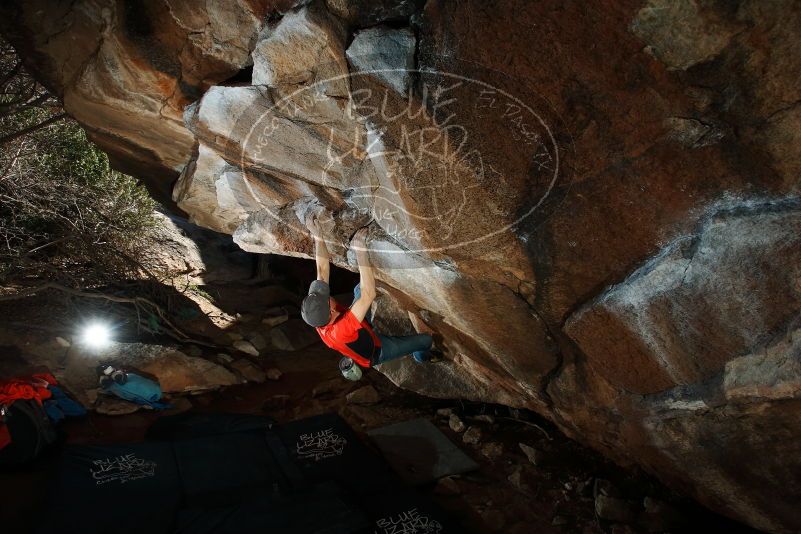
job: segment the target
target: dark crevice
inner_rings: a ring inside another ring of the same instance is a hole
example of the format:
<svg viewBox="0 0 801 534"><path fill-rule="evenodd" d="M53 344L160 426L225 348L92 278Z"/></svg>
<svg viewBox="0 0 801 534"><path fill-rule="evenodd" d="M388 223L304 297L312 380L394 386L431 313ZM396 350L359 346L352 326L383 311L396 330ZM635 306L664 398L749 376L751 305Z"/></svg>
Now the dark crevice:
<svg viewBox="0 0 801 534"><path fill-rule="evenodd" d="M217 84L220 86L230 86L251 85L253 73L253 65L249 65L241 69L234 75Z"/></svg>
<svg viewBox="0 0 801 534"><path fill-rule="evenodd" d="M548 407L552 409L554 403L547 390L548 385L561 371L565 362L565 359L561 349L561 338L564 336L559 332L555 332L543 316L528 300L519 289L515 289L505 285L499 284L502 287L506 288L525 304L533 317L541 324L547 337L547 341L553 344L556 350L548 353L556 358L556 363L548 372L544 374L540 380L540 392L544 401Z"/></svg>
<svg viewBox="0 0 801 534"><path fill-rule="evenodd" d="M773 118L777 115L790 111L801 104L801 99L800 99L783 106L771 112L765 119L766 122L771 122Z"/></svg>

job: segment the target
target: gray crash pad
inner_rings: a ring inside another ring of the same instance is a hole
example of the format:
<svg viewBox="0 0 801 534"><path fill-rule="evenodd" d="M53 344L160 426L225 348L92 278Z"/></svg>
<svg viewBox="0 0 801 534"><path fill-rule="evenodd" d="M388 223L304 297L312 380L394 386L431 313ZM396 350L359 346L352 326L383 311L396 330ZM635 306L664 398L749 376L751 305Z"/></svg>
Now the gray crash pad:
<svg viewBox="0 0 801 534"><path fill-rule="evenodd" d="M434 481L442 477L469 472L479 468L478 464L464 453L427 419L420 418L371 430L368 434L391 466L404 481L412 485L420 485Z"/></svg>

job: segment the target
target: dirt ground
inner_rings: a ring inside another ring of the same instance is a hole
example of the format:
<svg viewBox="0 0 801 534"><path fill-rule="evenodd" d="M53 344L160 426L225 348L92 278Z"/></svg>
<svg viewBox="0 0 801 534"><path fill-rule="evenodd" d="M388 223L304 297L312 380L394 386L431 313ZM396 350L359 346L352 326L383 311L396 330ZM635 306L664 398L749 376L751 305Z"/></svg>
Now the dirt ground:
<svg viewBox="0 0 801 534"><path fill-rule="evenodd" d="M531 413L498 406L428 398L397 388L378 372L370 369L358 383L346 381L337 370L338 355L318 342L300 351L269 351L250 359L259 369L280 369L280 379L234 386L203 394L173 398L176 408L164 412L140 411L128 415L110 416L95 413L63 423L64 443L107 443L140 441L156 418L182 411L244 413L266 415L281 423L326 412L338 412L368 444L367 430L416 418L428 418L481 467L475 472L445 479L418 489L454 515L467 532L507 532L511 534L561 532L618 532L707 530L747 533L747 528L710 512L671 491L639 470L621 468L563 435L553 425ZM58 447L34 465L12 473L0 473L0 514L3 532L23 533L30 531L44 496L47 480L58 456ZM0 374L36 340L57 335L66 326L53 318L69 317L50 304L30 300L0 304L0 316L7 318L0 326ZM286 281L281 285L247 285L204 287L220 309L233 318L237 313L250 314L276 304L297 305L298 289ZM201 312L180 325L195 335L221 343L237 324L224 329ZM615 498L605 503L625 502L636 513L626 523L600 518L595 507L599 492ZM370 405L348 403L347 393L371 385L378 393L378 401ZM218 348L195 349L196 354L214 361ZM466 430L449 424L451 412L463 423ZM645 514L644 502L650 502L651 515ZM344 280L340 292L353 280Z"/></svg>
<svg viewBox="0 0 801 534"><path fill-rule="evenodd" d="M180 409L201 412L228 412L268 415L280 423L327 412L337 412L369 443L364 431L384 425L421 417L427 417L480 466L480 470L419 489L460 520L467 532L632 532L640 530L636 527L612 524L596 517L593 492L596 479L609 480L626 498L642 500L646 496L671 502L680 516L695 528L737 530L744 529L673 494L654 480L639 472L620 468L564 436L550 424L529 414L511 411L504 407L434 400L398 389L376 371L369 371L359 383L348 382L340 376L336 367L337 356L323 346L318 346L296 353L272 354L264 365L282 370L281 379L260 384L248 384L198 396L185 397ZM8 532L27 532L42 498L48 474L54 463L54 453L31 468L20 472L0 475L0 499L4 528ZM121 416L90 415L86 418L67 421L63 426L67 443L110 443L142 440L148 427L161 415L177 412L170 410L162 413L147 411ZM447 418L436 413L451 408L466 424L480 428L482 439L476 444L464 444L461 434L450 429ZM379 392L380 402L369 406L348 404L346 393L369 384ZM538 450L535 466L523 452L520 442ZM489 446L498 456L488 456L481 451L495 442L501 447Z"/></svg>

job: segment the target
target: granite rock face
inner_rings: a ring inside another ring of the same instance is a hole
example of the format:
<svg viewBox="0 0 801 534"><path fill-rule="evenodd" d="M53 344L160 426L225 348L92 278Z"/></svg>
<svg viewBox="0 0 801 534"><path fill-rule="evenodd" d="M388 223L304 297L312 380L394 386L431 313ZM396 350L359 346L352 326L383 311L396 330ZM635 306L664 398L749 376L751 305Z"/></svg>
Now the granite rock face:
<svg viewBox="0 0 801 534"><path fill-rule="evenodd" d="M179 351L160 351L156 349L149 355L145 353L134 354L132 359L128 359L125 353L118 355L116 359L124 364L131 365L157 378L163 393L194 393L216 389L222 386L236 385L242 382L237 377L225 368L206 359L189 356Z"/></svg>
<svg viewBox="0 0 801 534"><path fill-rule="evenodd" d="M801 289L796 285L801 278L801 203L794 201L739 203L714 209L696 234L682 236L667 246L661 254L636 271L620 284L608 289L596 300L578 310L568 319L565 329L594 367L613 385L631 392L647 395L678 386L704 382L722 372L733 356L743 355L783 335L801 310ZM617 360L609 360L608 354L622 355Z"/></svg>
<svg viewBox="0 0 801 534"><path fill-rule="evenodd" d="M406 95L414 65L414 55L416 48L415 35L408 29L395 29L380 26L366 29L358 32L346 52L347 57L351 66L354 71L369 73L389 86L401 95Z"/></svg>
<svg viewBox="0 0 801 534"><path fill-rule="evenodd" d="M158 192L172 190L172 199L198 224L230 235L244 251L312 257L312 242L303 226L310 215L320 214L334 262L355 270L349 238L365 225L382 293L374 309L378 327L391 335L431 329L448 362L424 367L404 358L380 367L397 384L434 396L495 402L537 410L575 437L623 463L633 461L711 507L767 531L797 531L801 432L799 321L801 266L801 8L792 0L724 2L709 0L628 0L614 4L511 0L502 3L387 0L206 2L148 1L135 13L110 2L80 0L68 8L48 8L38 1L4 3L0 25L38 76L64 98L66 107L126 171L141 174Z"/></svg>
<svg viewBox="0 0 801 534"><path fill-rule="evenodd" d="M156 220L155 235L153 241L157 246L148 250L145 256L139 259L148 267L150 272L164 280L170 280L177 284L206 284L214 282L229 282L249 280L253 275L253 258L237 247L228 236L209 231L189 223L183 218L159 212L155 213Z"/></svg>
<svg viewBox="0 0 801 534"><path fill-rule="evenodd" d="M4 19L4 31L28 59L27 65L45 85L62 98L66 111L83 124L92 139L105 150L120 167L143 177L150 188L163 198L168 198L171 181L185 166L195 140L183 124L182 115L185 106L198 98L212 85L227 80L252 63L250 53L267 17L285 11L297 2L289 0L259 0L210 1L202 4L189 0L146 0L142 2L124 3L107 0L80 0L76 2L51 2L47 0L4 3L1 13Z"/></svg>

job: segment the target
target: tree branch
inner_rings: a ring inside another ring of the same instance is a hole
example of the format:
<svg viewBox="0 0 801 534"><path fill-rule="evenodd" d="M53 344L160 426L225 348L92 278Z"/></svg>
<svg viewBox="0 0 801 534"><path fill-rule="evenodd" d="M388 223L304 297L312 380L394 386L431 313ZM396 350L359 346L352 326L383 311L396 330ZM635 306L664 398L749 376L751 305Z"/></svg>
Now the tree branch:
<svg viewBox="0 0 801 534"><path fill-rule="evenodd" d="M9 142L33 132L37 130L61 120L67 116L67 113L60 113L37 124L5 136L0 138L0 146L7 144Z"/></svg>
<svg viewBox="0 0 801 534"><path fill-rule="evenodd" d="M16 64L3 78L0 82L0 87L4 87L19 71L22 65L22 61L18 60Z"/></svg>
<svg viewBox="0 0 801 534"><path fill-rule="evenodd" d="M6 179L16 163L23 148L24 144L25 143L21 143L18 147L14 155L9 163L0 175L0 182Z"/></svg>
<svg viewBox="0 0 801 534"><path fill-rule="evenodd" d="M48 289L54 289L75 296L84 298L103 299L114 302L132 304L137 308L144 305L151 308L157 313L159 317L169 328L164 330L165 334L182 343L190 343L213 348L222 348L217 345L191 338L175 326L166 316L166 314L162 308L152 301L143 297L125 297L96 292L91 292L70 288L54 282L47 283L25 289L11 295L4 295L0 296L0 301L14 300L27 297Z"/></svg>
<svg viewBox="0 0 801 534"><path fill-rule="evenodd" d="M537 429L544 434L546 438L550 441L552 438L547 431L538 425L534 423L515 418L511 417L501 417L499 418L517 422Z"/></svg>

